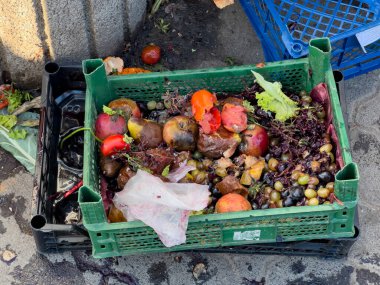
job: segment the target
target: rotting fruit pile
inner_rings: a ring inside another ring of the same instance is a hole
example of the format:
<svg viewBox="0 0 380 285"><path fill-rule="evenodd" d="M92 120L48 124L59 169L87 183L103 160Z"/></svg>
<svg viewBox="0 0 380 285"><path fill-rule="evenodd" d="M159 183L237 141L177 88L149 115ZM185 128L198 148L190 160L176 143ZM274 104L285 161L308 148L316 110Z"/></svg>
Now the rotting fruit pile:
<svg viewBox="0 0 380 285"><path fill-rule="evenodd" d="M100 144L100 165L102 177L101 189L104 204L111 222L125 221L122 215L112 204L113 193L122 190L130 178L140 169L159 177L165 182L194 183L209 185L211 194L208 206L203 210L191 214L208 214L296 206L311 206L336 202L341 203L334 194L334 177L338 169L336 161L336 143L328 133L327 114L326 106L316 101L304 90L296 94L291 92L283 93L280 82L271 83L265 80L260 74L253 72L257 81L250 87L238 94L219 93L215 94L203 89L187 95L180 95L176 92L169 92L163 95L161 101L138 102L125 98L116 99L103 108L103 113L98 115L95 127L95 135Z"/></svg>

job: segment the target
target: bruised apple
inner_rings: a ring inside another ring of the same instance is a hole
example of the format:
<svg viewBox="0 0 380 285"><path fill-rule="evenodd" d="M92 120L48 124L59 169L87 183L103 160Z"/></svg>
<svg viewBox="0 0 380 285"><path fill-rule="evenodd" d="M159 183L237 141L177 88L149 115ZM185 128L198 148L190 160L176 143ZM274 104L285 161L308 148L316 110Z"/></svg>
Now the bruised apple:
<svg viewBox="0 0 380 285"><path fill-rule="evenodd" d="M123 116L117 115L110 115L103 113L102 113L98 115L95 125L95 133L98 138L102 140L103 140L109 136L118 134L122 134L126 133L127 129L127 125L125 120Z"/></svg>
<svg viewBox="0 0 380 285"><path fill-rule="evenodd" d="M164 126L163 133L163 138L166 144L178 151L193 151L196 146L198 134L198 127L196 123L190 118L185 116L175 116L167 121Z"/></svg>
<svg viewBox="0 0 380 285"><path fill-rule="evenodd" d="M136 102L130 99L124 98L120 98L109 102L108 107L116 111L118 110L122 111L123 115L127 120L131 117L141 118L141 113L139 108Z"/></svg>
<svg viewBox="0 0 380 285"><path fill-rule="evenodd" d="M249 125L247 130L242 133L242 141L240 145L240 149L241 153L258 157L264 155L268 149L269 139L266 130L262 127L258 125L252 124L254 125Z"/></svg>
<svg viewBox="0 0 380 285"><path fill-rule="evenodd" d="M132 138L142 145L144 148L148 149L157 147L163 142L162 131L162 127L158 123L148 120L139 118L131 117L128 121L128 129Z"/></svg>
<svg viewBox="0 0 380 285"><path fill-rule="evenodd" d="M197 144L198 151L204 155L209 158L217 159L223 156L228 158L232 156L237 148L241 141L241 140L238 134L226 130L222 125L215 133L211 134L207 134L200 132L199 138Z"/></svg>
<svg viewBox="0 0 380 285"><path fill-rule="evenodd" d="M234 193L230 193L221 197L217 202L215 208L215 212L218 213L225 213L232 212L247 211L252 209L250 202L245 198L242 195Z"/></svg>

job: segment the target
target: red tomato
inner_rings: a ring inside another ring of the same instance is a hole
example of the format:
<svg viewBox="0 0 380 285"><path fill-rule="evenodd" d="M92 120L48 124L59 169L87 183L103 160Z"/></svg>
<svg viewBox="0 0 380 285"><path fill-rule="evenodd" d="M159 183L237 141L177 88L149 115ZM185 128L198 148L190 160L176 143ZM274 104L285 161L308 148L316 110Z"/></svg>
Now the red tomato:
<svg viewBox="0 0 380 285"><path fill-rule="evenodd" d="M211 134L217 131L221 125L221 115L219 110L215 107L214 107L210 109L210 111L205 113L202 120L199 123L202 129L205 134Z"/></svg>
<svg viewBox="0 0 380 285"><path fill-rule="evenodd" d="M8 101L5 96L4 94L0 94L0 110L6 107L7 105L8 107Z"/></svg>
<svg viewBox="0 0 380 285"><path fill-rule="evenodd" d="M101 153L105 156L109 156L119 152L128 152L130 149L130 144L125 141L125 136L120 134L116 134L118 135L112 135L106 138L103 142L100 148Z"/></svg>
<svg viewBox="0 0 380 285"><path fill-rule="evenodd" d="M161 50L159 46L155 45L149 45L143 48L141 55L142 62L149 65L153 65L160 61L161 55Z"/></svg>
<svg viewBox="0 0 380 285"><path fill-rule="evenodd" d="M3 84L1 85L0 86L0 109L2 109L8 106L8 100L5 95L2 91L10 91L14 92L12 88L12 85L8 84Z"/></svg>

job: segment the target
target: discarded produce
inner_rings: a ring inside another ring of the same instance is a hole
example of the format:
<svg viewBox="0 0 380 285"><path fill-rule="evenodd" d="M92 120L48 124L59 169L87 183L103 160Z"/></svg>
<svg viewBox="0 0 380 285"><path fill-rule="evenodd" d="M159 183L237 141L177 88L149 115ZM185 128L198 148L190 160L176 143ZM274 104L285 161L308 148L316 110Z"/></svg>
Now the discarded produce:
<svg viewBox="0 0 380 285"><path fill-rule="evenodd" d="M108 109L104 108L104 113L99 114L96 121L95 126L95 134L100 140L104 140L106 138L111 135L119 134L123 134L127 132L127 125L126 121L123 116L120 115L109 111Z"/></svg>
<svg viewBox="0 0 380 285"><path fill-rule="evenodd" d="M129 185L140 185L139 192L135 192L133 197L139 200L142 208L156 209L153 204L165 198L162 193L147 197L156 181L164 189L168 189L169 182L183 190L186 184L206 187L211 193L207 203L201 209L194 205L191 215L218 213L298 206L310 206L337 202L341 203L334 194L334 177L340 166L336 162L339 158L337 141L329 132L327 122L329 115L328 106L315 98L326 91L320 86L309 93L304 90L298 93L283 91L279 82L268 82L259 73L254 73L257 83L238 94L212 93L205 89L181 96L175 91L162 94L162 101L135 102L129 99L118 99L110 103L98 117L95 125L96 135L104 141L99 144L101 156L100 166L102 177L107 185L105 199L123 191L128 191ZM170 240L169 244L175 243L172 237L164 236L160 225L156 219L155 226L163 239ZM121 205L120 194L117 199L116 207L120 207L128 221L134 220L126 216L128 212ZM195 186L188 188L186 195L193 195ZM147 183L142 178L152 182L149 186L141 187ZM128 111L120 107L119 102L128 107ZM109 213L109 220L114 220L114 213ZM150 217L143 216L149 226ZM136 217L143 214L135 212ZM136 173L142 174L136 177Z"/></svg>
<svg viewBox="0 0 380 285"><path fill-rule="evenodd" d="M141 53L141 57L142 61L144 64L153 65L159 62L161 58L161 49L159 46L152 44L143 48L142 52Z"/></svg>

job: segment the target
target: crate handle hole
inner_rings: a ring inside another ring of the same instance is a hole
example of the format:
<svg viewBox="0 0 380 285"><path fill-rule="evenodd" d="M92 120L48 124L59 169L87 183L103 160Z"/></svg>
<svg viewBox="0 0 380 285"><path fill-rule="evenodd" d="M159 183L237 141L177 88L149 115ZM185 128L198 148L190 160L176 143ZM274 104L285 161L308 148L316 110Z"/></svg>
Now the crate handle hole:
<svg viewBox="0 0 380 285"><path fill-rule="evenodd" d="M302 50L302 45L298 43L294 43L296 44L293 44L292 49L295 53L300 53Z"/></svg>
<svg viewBox="0 0 380 285"><path fill-rule="evenodd" d="M103 249L107 246L104 245L99 246Z"/></svg>
<svg viewBox="0 0 380 285"><path fill-rule="evenodd" d="M344 211L343 210L342 215L347 215L347 213L348 212Z"/></svg>
<svg viewBox="0 0 380 285"><path fill-rule="evenodd" d="M47 221L45 217L41 215L35 215L31 220L31 227L34 229L40 229L44 227L46 225Z"/></svg>
<svg viewBox="0 0 380 285"><path fill-rule="evenodd" d="M103 235L101 233L97 233L97 236L100 237Z"/></svg>
<svg viewBox="0 0 380 285"><path fill-rule="evenodd" d="M54 73L58 72L58 71L60 68L58 64L53 62L50 62L46 63L45 67L45 71L50 74L54 74Z"/></svg>
<svg viewBox="0 0 380 285"><path fill-rule="evenodd" d="M341 224L341 228L345 228L347 226L345 224Z"/></svg>

